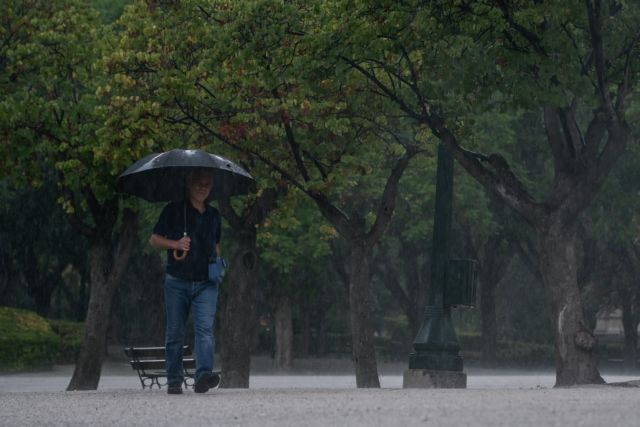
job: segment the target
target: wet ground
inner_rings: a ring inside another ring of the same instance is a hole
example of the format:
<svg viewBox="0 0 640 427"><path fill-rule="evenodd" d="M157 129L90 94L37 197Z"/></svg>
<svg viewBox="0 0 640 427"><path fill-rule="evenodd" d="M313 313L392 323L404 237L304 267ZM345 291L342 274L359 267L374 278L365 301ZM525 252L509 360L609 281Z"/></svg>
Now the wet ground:
<svg viewBox="0 0 640 427"><path fill-rule="evenodd" d="M74 367L60 366L47 372L0 375L0 426L65 425L137 425L172 426L191 425L288 426L467 426L640 426L640 388L609 385L554 389L554 376L552 371L523 371L467 369L469 387L465 390L402 390L402 364L380 366L382 389L356 389L354 376L344 371L344 366L324 366L325 361L301 363L289 373L277 372L258 362L248 390L214 390L201 395L188 391L179 396L168 395L162 390L142 390L137 376L126 363L111 361L105 365L99 389L91 392L64 392ZM607 382L637 384L640 375L605 373Z"/></svg>

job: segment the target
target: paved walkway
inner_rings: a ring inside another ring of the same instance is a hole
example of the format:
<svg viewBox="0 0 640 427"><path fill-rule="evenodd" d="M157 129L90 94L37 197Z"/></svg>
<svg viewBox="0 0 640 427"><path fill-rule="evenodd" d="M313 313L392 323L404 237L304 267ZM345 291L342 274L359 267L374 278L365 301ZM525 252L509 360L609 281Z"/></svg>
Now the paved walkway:
<svg viewBox="0 0 640 427"><path fill-rule="evenodd" d="M595 386L560 389L552 389L554 378L552 372L526 373L473 370L468 371L468 390L406 390L401 388L402 376L393 374L381 376L382 389L356 389L353 375L252 375L250 390L215 390L201 396L190 391L178 396L169 396L163 391L143 391L133 371L123 364L110 364L105 367L99 390L88 392L64 392L72 370L70 366L59 367L49 372L7 375L0 376L0 426L50 425L55 426L114 425L121 426L144 425L163 426L199 425L242 426L367 426L607 426L640 426L640 387ZM639 376L604 375L609 382L637 380Z"/></svg>

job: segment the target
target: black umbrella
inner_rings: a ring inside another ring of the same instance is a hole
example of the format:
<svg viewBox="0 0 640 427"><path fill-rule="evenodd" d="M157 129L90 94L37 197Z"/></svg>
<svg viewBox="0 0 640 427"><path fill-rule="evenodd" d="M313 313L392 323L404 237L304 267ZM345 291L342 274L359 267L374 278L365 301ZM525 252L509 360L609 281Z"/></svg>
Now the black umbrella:
<svg viewBox="0 0 640 427"><path fill-rule="evenodd" d="M214 173L212 190L208 200L221 199L231 196L247 194L255 190L255 181L248 172L227 158L200 150L191 150L175 149L167 152L151 154L136 162L117 178L116 191L137 196L151 202L170 201L179 201L185 199L186 189L186 177L193 170L205 168L210 170Z"/></svg>
<svg viewBox="0 0 640 427"><path fill-rule="evenodd" d="M231 196L247 194L255 190L255 181L245 170L230 160L218 155L208 153L202 150L191 150L175 149L167 152L151 154L136 162L117 178L116 191L137 196L151 202L170 201L181 201L186 199L186 178L190 172L200 169L207 169L213 172L213 185L208 200L221 199ZM175 259L180 261L185 258L186 252L174 250L173 255ZM187 236L186 223L186 203L185 201L184 226L184 235Z"/></svg>

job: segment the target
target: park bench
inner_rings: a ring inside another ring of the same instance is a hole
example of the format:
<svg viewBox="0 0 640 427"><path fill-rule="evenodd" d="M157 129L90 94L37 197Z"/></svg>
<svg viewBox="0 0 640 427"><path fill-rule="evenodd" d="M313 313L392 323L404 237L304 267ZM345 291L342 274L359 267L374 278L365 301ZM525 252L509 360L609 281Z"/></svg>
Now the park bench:
<svg viewBox="0 0 640 427"><path fill-rule="evenodd" d="M130 365L138 373L143 389L149 388L152 389L154 384L159 388L166 384L166 380L167 375L165 367L165 347L126 347L124 351L129 360ZM194 378L196 369L196 363L189 346L183 346L184 383L185 387L193 387ZM165 378L165 381L161 384L159 379Z"/></svg>

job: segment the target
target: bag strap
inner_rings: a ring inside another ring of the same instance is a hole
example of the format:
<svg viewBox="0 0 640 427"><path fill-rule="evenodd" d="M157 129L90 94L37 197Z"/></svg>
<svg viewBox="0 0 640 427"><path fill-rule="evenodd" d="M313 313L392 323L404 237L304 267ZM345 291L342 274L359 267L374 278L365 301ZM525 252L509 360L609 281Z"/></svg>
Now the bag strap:
<svg viewBox="0 0 640 427"><path fill-rule="evenodd" d="M212 253L211 260L213 261L217 259L216 238L216 233L220 219L220 216L215 209L216 208L212 208L213 215L212 234Z"/></svg>

